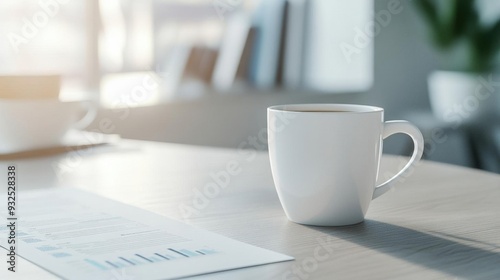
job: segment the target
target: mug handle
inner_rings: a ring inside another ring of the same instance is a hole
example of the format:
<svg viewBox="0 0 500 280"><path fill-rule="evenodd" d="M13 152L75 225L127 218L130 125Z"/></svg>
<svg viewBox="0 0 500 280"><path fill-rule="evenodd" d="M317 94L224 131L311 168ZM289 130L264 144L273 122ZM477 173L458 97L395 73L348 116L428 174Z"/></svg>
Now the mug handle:
<svg viewBox="0 0 500 280"><path fill-rule="evenodd" d="M394 176L385 182L376 187L374 191L372 199L374 199L380 196L385 193L392 188L394 181L408 170L409 168L414 166L421 158L423 154L424 148L424 139L419 129L414 125L409 122L405 121L389 121L384 123L383 134L383 139L385 139L393 134L402 133L409 135L413 141L414 149L411 157L407 164Z"/></svg>
<svg viewBox="0 0 500 280"><path fill-rule="evenodd" d="M86 113L83 118L82 118L72 126L73 128L78 130L82 130L89 126L94 120L97 115L97 106L91 101L86 101L82 103L86 108Z"/></svg>

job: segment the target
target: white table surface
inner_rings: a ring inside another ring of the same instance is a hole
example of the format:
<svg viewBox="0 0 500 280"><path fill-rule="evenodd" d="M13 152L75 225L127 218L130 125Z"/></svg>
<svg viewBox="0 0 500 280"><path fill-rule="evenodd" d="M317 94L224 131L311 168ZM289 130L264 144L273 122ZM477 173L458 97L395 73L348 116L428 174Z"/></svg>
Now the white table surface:
<svg viewBox="0 0 500 280"><path fill-rule="evenodd" d="M78 188L132 205L212 231L237 240L293 256L297 260L195 277L191 279L500 279L500 176L476 170L424 161L392 191L372 202L364 223L347 227L315 227L296 224L287 220L275 192L266 151L247 151L125 140L117 145L94 147L85 150L73 150L55 155L20 159L4 159L0 161L0 180L6 181L6 165L17 164L19 189L64 188ZM231 177L229 185L201 202L195 194L214 179L209 174L223 171L229 161L236 161L241 168L241 173ZM0 265L0 279L59 279L51 274L21 258L16 274L7 272L7 264ZM384 156L381 169L382 179L404 162L402 158ZM188 216L180 210L189 206L197 211ZM22 195L18 201L22 208Z"/></svg>

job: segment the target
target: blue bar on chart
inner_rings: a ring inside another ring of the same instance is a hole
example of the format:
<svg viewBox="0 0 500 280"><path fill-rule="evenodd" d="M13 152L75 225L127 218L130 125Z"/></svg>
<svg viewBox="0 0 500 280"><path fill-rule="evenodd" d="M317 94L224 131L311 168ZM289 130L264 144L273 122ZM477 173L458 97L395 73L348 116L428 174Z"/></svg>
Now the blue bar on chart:
<svg viewBox="0 0 500 280"><path fill-rule="evenodd" d="M187 255L191 257L194 257L200 255L199 253L196 253L186 249L181 249L180 252L185 253L183 254Z"/></svg>
<svg viewBox="0 0 500 280"><path fill-rule="evenodd" d="M142 259L151 263L154 262L152 260L143 256L139 254L135 254L136 256Z"/></svg>
<svg viewBox="0 0 500 280"><path fill-rule="evenodd" d="M86 259L85 260L85 261L95 267L99 268L100 270L104 270L109 269L105 266L104 266L97 262L92 260Z"/></svg>
<svg viewBox="0 0 500 280"><path fill-rule="evenodd" d="M134 263L138 265L146 263L142 261L137 258L130 258L130 260Z"/></svg>
<svg viewBox="0 0 500 280"><path fill-rule="evenodd" d="M113 263L109 261L107 261L105 262L115 268L119 268L120 266Z"/></svg>
<svg viewBox="0 0 500 280"><path fill-rule="evenodd" d="M164 259L169 260L175 259L175 257L173 257L167 254L162 254L156 253L154 254Z"/></svg>
<svg viewBox="0 0 500 280"><path fill-rule="evenodd" d="M136 265L136 263L134 263L134 262L123 257L119 257L119 259L120 259L131 265Z"/></svg>
<svg viewBox="0 0 500 280"><path fill-rule="evenodd" d="M216 252L215 250L205 249L201 249L198 251L202 252L207 255L211 254L215 254Z"/></svg>
<svg viewBox="0 0 500 280"><path fill-rule="evenodd" d="M189 257L189 255L183 253L177 250L171 248L167 249L169 250L176 254L180 256L187 257Z"/></svg>

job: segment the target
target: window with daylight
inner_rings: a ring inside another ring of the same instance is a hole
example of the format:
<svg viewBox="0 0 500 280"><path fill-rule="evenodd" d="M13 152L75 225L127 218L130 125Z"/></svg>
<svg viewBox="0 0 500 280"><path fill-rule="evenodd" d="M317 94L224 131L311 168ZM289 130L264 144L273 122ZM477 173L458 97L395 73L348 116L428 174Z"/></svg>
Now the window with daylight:
<svg viewBox="0 0 500 280"><path fill-rule="evenodd" d="M151 76L151 72L156 72L156 78L162 79L166 76L160 73L168 71L177 62L175 56L191 45L216 46L224 27L220 15L248 6L245 1L225 0L210 1L192 0L108 0L104 1L92 0L18 0L0 2L0 27L4 40L0 40L0 75L36 75L59 74L63 76L61 92L61 97L70 99L85 96L99 99L108 105L124 91L120 81L137 82ZM167 90L176 84L171 78L159 82ZM96 93L101 91L101 96L97 98Z"/></svg>
<svg viewBox="0 0 500 280"><path fill-rule="evenodd" d="M372 85L373 43L369 35L360 47L355 45L356 51L351 52L356 40L356 30L369 28L373 2L362 0L340 2L324 0L282 0L270 1L248 0L18 0L0 1L0 27L4 40L0 40L0 75L41 75L54 74L62 76L61 99L92 98L107 106L119 106L129 99L127 106L140 106L182 98L192 98L210 92L233 92L235 88L290 88L329 93L366 90ZM357 13L343 13L350 9ZM348 55L345 46L350 46Z"/></svg>
<svg viewBox="0 0 500 280"><path fill-rule="evenodd" d="M86 31L86 21L84 1L41 1L17 0L15 1L0 1L0 27L2 39L0 43L0 75L34 75L57 74L63 73L65 77L63 85L64 89L79 89L84 87L86 72L86 48L87 44Z"/></svg>

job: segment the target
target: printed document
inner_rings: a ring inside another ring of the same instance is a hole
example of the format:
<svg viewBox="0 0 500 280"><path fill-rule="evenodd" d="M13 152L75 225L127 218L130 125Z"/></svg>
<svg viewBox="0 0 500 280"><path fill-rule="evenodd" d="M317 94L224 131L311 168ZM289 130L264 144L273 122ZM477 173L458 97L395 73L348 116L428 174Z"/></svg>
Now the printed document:
<svg viewBox="0 0 500 280"><path fill-rule="evenodd" d="M74 189L50 189L20 192L18 198L18 215L16 234L17 254L33 263L62 278L80 280L114 279L119 275L125 275L131 279L171 279L290 260L291 257L247 244L206 231L185 224L153 213L92 194ZM2 207L0 214L2 221L0 225L0 245L5 248L9 247L8 241L7 210ZM2 193L0 201L5 201L6 197Z"/></svg>

